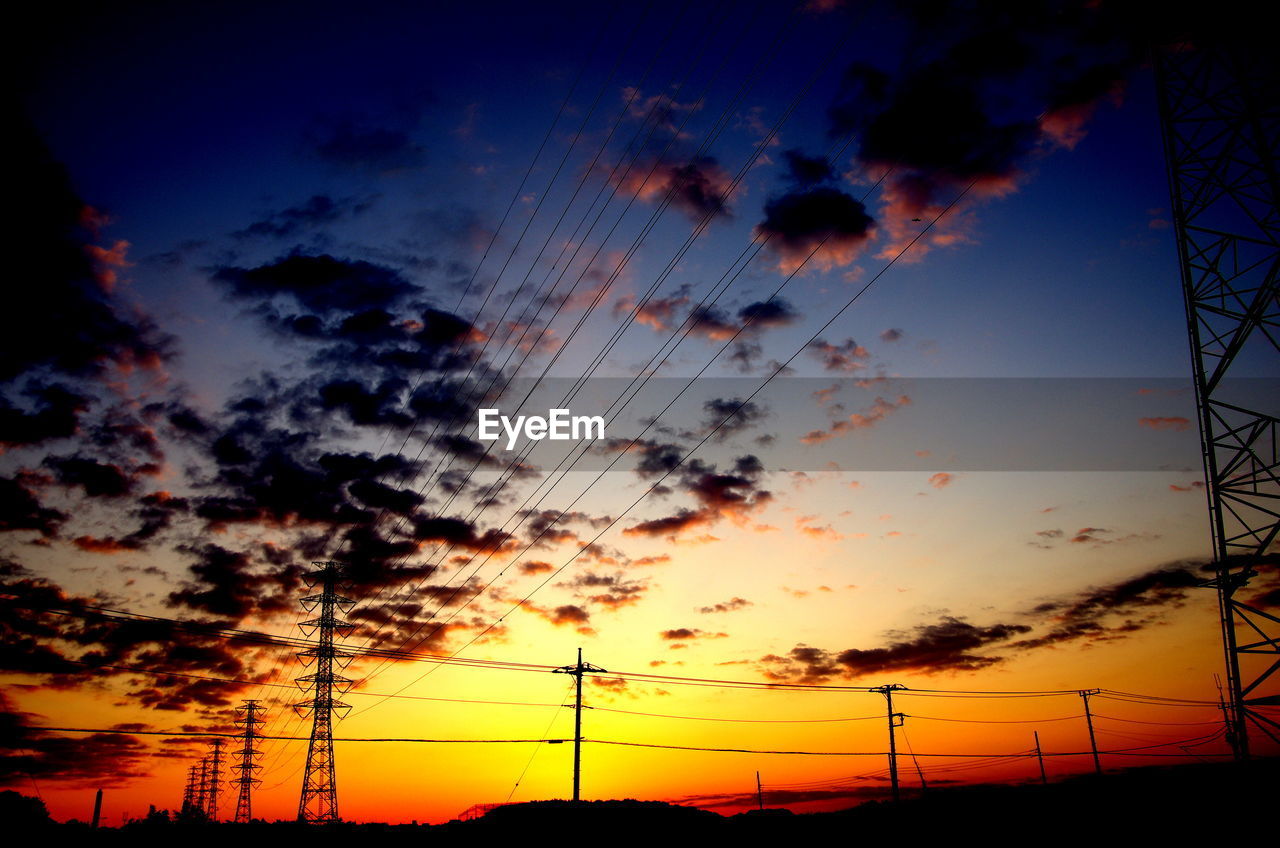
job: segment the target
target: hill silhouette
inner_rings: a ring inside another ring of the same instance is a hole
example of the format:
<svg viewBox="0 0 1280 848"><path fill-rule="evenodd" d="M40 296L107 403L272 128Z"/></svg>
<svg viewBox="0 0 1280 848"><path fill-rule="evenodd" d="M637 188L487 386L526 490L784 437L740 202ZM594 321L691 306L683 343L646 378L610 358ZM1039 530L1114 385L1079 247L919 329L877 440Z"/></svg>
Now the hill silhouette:
<svg viewBox="0 0 1280 848"><path fill-rule="evenodd" d="M1182 840L1211 827L1221 829L1225 823L1266 822L1280 784L1280 759L1270 758L1243 763L1214 763L1138 768L1099 775L1087 774L1048 784L949 786L919 794L918 788L903 784L907 797L899 803L872 801L844 810L822 813L746 812L728 817L697 808L657 801L622 800L529 802L497 807L478 819L436 825L352 823L316 827L290 822L194 824L171 821L163 812L118 828L98 830L91 838L97 844L144 845L171 841L230 842L241 848L302 842L312 846L349 845L355 840L377 839L382 846L457 845L550 833L565 834L577 826L585 838L660 839L681 844L691 839L735 840L751 844L764 840L997 838L1056 842L1088 837L1109 845L1121 839ZM42 829L63 838L87 837L89 830L83 823L49 824Z"/></svg>

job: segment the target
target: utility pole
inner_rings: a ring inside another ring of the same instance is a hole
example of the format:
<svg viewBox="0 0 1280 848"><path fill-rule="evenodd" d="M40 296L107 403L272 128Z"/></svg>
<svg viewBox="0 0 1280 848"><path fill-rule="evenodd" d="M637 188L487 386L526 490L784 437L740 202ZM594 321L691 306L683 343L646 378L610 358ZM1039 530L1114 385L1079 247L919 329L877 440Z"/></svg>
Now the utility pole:
<svg viewBox="0 0 1280 848"><path fill-rule="evenodd" d="M576 665L563 667L553 670L553 673L561 673L573 675L576 679L575 720L573 773L573 793L572 800L577 803L580 799L581 745L582 741L581 722L581 716L583 707L582 698L582 683L584 673L607 673L607 670L583 662L582 655L582 649L578 647L578 657Z"/></svg>
<svg viewBox="0 0 1280 848"><path fill-rule="evenodd" d="M1038 731L1033 731L1035 742L1035 749L1039 767L1042 783L1047 785L1047 774L1045 768L1043 756L1039 738Z"/></svg>
<svg viewBox="0 0 1280 848"><path fill-rule="evenodd" d="M1101 774L1102 772L1093 724L1089 698L1093 695L1098 694L1100 690L1096 689L1090 689L1088 690L1081 690L1077 693L1082 697L1084 703L1085 715L1087 723L1093 759L1096 773Z"/></svg>
<svg viewBox="0 0 1280 848"><path fill-rule="evenodd" d="M250 699L244 701L242 706L236 709L239 716L236 722L244 726L244 746L235 753L240 762L233 767L240 772L240 776L232 782L239 786L239 791L234 819L236 823L247 823L252 819L251 802L251 789L262 782L252 774L261 767L255 761L261 756L261 752L255 749L254 740L259 737L255 727L264 721L258 717L262 710L257 700Z"/></svg>
<svg viewBox="0 0 1280 848"><path fill-rule="evenodd" d="M893 709L892 692L904 690L908 687L897 684L888 684L878 687L874 687L870 691L879 692L886 697L889 738L889 765L893 800L897 803L900 799L900 794L897 761L895 728L902 725L905 720L905 715L901 713L895 713Z"/></svg>
<svg viewBox="0 0 1280 848"><path fill-rule="evenodd" d="M764 808L763 803L762 786L760 777L760 773L757 769L756 774L757 791L758 801L758 809L762 812Z"/></svg>
<svg viewBox="0 0 1280 848"><path fill-rule="evenodd" d="M218 819L218 810L221 787L221 752L224 741L221 737L213 739L213 751L211 758L206 798L206 814L209 820L215 823Z"/></svg>
<svg viewBox="0 0 1280 848"><path fill-rule="evenodd" d="M355 602L338 594L342 569L338 562L312 562L316 570L303 577L310 588L320 587L320 592L303 597L301 604L308 613L318 610L318 616L299 625L308 637L318 631L319 637L316 646L297 653L306 665L315 664L315 672L296 679L299 684L312 690L312 698L293 706L301 716L311 712L313 722L298 809L298 821L310 823L333 823L339 821L332 731L333 713L343 717L350 710L350 706L334 698L334 692L343 693L353 684L350 679L335 673L334 666L344 668L355 655L334 647L335 634L348 635L355 625L337 618L338 611L346 612Z"/></svg>

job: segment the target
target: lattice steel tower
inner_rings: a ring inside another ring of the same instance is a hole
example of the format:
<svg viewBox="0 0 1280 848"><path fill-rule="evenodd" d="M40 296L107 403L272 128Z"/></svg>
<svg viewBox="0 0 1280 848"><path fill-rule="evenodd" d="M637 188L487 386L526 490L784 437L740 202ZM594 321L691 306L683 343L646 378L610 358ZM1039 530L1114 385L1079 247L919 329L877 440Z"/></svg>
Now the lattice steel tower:
<svg viewBox="0 0 1280 848"><path fill-rule="evenodd" d="M237 724L244 725L243 746L234 752L239 761L233 768L239 772L240 776L230 782L239 786L236 809L233 821L240 823L247 823L252 819L251 792L253 787L262 784L253 774L261 767L256 762L262 753L256 749L254 742L259 736L256 727L264 722L258 716L264 711L257 700L244 700L243 705L237 709Z"/></svg>
<svg viewBox="0 0 1280 848"><path fill-rule="evenodd" d="M221 773L223 738L217 738L212 741L213 751L209 758L209 764L205 794L205 812L209 821L217 822L221 788Z"/></svg>
<svg viewBox="0 0 1280 848"><path fill-rule="evenodd" d="M305 610L319 615L299 625L308 636L318 633L318 640L314 647L299 652L300 659L309 666L314 663L314 672L297 679L299 686L312 692L312 697L294 706L302 716L311 711L313 722L299 803L298 820L313 823L339 822L332 733L333 714L344 717L351 707L334 698L335 691L340 694L349 688L353 681L336 673L334 667L344 668L354 656L334 646L335 634L347 635L355 626L336 617L339 611L346 612L355 602L337 593L341 580L341 565L335 562L312 562L316 569L305 577L309 587L320 589L319 593L306 596L301 602Z"/></svg>
<svg viewBox="0 0 1280 848"><path fill-rule="evenodd" d="M181 809L181 814L185 816L190 814L196 803L199 770L199 766L189 766L187 782L185 786Z"/></svg>
<svg viewBox="0 0 1280 848"><path fill-rule="evenodd" d="M1280 394L1274 382L1280 355L1280 180L1277 175L1277 156L1280 151L1280 83L1274 42L1253 47L1190 36L1180 42L1157 49L1155 56L1163 133L1189 331L1211 527L1215 576L1204 584L1217 590L1228 680L1230 741L1239 759L1249 757L1249 732L1255 728L1276 741L1280 725L1252 707L1280 703L1280 619L1260 608L1259 591L1246 589L1251 579L1277 563L1274 547L1280 524L1280 465L1277 461L1277 417L1280 413Z"/></svg>

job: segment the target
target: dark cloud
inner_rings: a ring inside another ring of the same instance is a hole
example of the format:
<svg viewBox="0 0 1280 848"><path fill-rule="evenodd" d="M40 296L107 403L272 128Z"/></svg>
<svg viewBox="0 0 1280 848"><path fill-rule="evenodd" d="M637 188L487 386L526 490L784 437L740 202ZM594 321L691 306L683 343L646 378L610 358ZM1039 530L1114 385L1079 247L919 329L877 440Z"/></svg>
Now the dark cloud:
<svg viewBox="0 0 1280 848"><path fill-rule="evenodd" d="M726 341L742 331L743 335L750 337L770 328L789 325L795 322L801 316L789 302L781 298L773 298L767 301L755 301L741 308L732 316L726 311L714 306L700 306L695 308L686 320L690 323L690 334L699 335L714 341Z"/></svg>
<svg viewBox="0 0 1280 848"><path fill-rule="evenodd" d="M67 457L54 456L45 458L43 465L53 471L56 482L67 487L80 487L87 496L117 498L130 494L134 488L135 482L131 476L118 466L78 455Z"/></svg>
<svg viewBox="0 0 1280 848"><path fill-rule="evenodd" d="M1074 596L1039 604L1030 611L1037 619L1050 621L1049 629L1037 637L1016 642L1013 648L1032 649L1076 640L1103 641L1126 635L1154 623L1162 611L1182 605L1190 590L1202 584L1205 578L1190 566L1164 566L1124 581L1086 590Z"/></svg>
<svg viewBox="0 0 1280 848"><path fill-rule="evenodd" d="M61 525L71 517L60 510L44 506L37 495L32 489L30 475L19 475L12 477L0 477L0 531L35 530L47 539L57 536Z"/></svg>
<svg viewBox="0 0 1280 848"><path fill-rule="evenodd" d="M673 642L684 642L701 639L707 639L726 638L727 634L719 632L709 632L694 628L681 627L661 631L659 635L662 640Z"/></svg>
<svg viewBox="0 0 1280 848"><path fill-rule="evenodd" d="M133 779L148 776L147 767L150 751L138 737L129 734L97 733L86 735L52 734L39 729L44 717L19 710L4 693L0 691L0 786L28 785L32 780L59 784L78 789L112 788L126 785Z"/></svg>
<svg viewBox="0 0 1280 848"><path fill-rule="evenodd" d="M1033 153L1077 144L1098 102L1118 90L1147 54L1148 46L1182 14L1172 6L1139 10L1144 4L1073 2L1027 2L1015 6L996 4L918 4L904 8L900 19L906 24L903 47L893 54L905 58L890 71L859 61L848 67L829 109L831 135L855 139L858 163L870 178L883 178L879 216L888 240L878 256L889 257L920 237L922 221L932 221L964 187L970 199L999 196L1015 189L1024 163ZM965 237L964 215L953 215L931 231L915 249L916 258L933 245L947 245Z"/></svg>
<svg viewBox="0 0 1280 848"><path fill-rule="evenodd" d="M701 607L697 611L704 614L731 612L739 610L753 605L753 602L743 598L735 597L726 602L719 602L713 605Z"/></svg>
<svg viewBox="0 0 1280 848"><path fill-rule="evenodd" d="M900 672L934 673L950 671L974 671L999 663L1003 658L983 652L1031 630L1029 626L1018 624L1000 624L981 628L959 618L947 616L936 623L918 626L911 632L894 639L887 647L864 649L855 648L836 653L803 645L796 646L785 657L771 656L763 658L767 674L774 679L816 681L834 677L855 678L867 675Z"/></svg>
<svg viewBox="0 0 1280 848"><path fill-rule="evenodd" d="M43 677L43 687L83 686L110 678L124 682L126 694L142 707L170 711L201 710L229 706L240 692L267 678L267 673L252 671L271 644L267 636L262 646L229 641L209 628L225 627L228 622L209 619L185 621L119 618L94 610L98 601L69 594L52 581L32 575L15 562L5 561L0 568L0 593L9 598L0 608L0 639L6 647L0 656L6 669ZM232 684L177 675L190 674L245 681ZM171 675L139 675L128 670L132 667L166 671Z"/></svg>
<svg viewBox="0 0 1280 848"><path fill-rule="evenodd" d="M790 179L799 186L806 187L815 185L825 182L834 178L835 174L830 162L826 158L806 156L801 150L792 149L785 151L784 156L787 162Z"/></svg>
<svg viewBox="0 0 1280 848"><path fill-rule="evenodd" d="M703 431L709 431L714 427L718 427L715 438L722 440L757 425L765 416L767 411L753 401L745 401L739 398L716 398L704 401L703 408L705 417L702 422Z"/></svg>
<svg viewBox="0 0 1280 848"><path fill-rule="evenodd" d="M5 309L0 311L0 332L6 341L0 354L0 383L41 370L74 377L98 377L110 369L159 368L170 355L171 340L159 331L149 319L128 309L112 295L115 281L95 255L119 264L127 244L120 242L109 251L94 245L95 227L102 217L77 196L63 167L54 161L29 124L20 119L9 136L15 161L24 163L13 172L7 192L10 208L21 210L11 223L10 242L18 253L17 284L9 287ZM47 422L65 430L65 414L73 410L62 404L63 417L54 416Z"/></svg>
<svg viewBox="0 0 1280 848"><path fill-rule="evenodd" d="M93 403L89 397L56 383L43 384L33 380L26 383L22 393L31 402L29 407L14 406L4 397L0 395L0 447L12 448L39 444L46 441L67 438L75 434L81 415Z"/></svg>
<svg viewBox="0 0 1280 848"><path fill-rule="evenodd" d="M758 485L764 469L757 457L746 454L736 459L730 470L722 472L715 466L694 458L680 466L675 488L692 496L699 506L695 509L681 508L671 515L640 522L623 530L624 535L673 538L691 529L710 526L724 519L740 525L746 523L752 515L772 501L772 494Z"/></svg>
<svg viewBox="0 0 1280 848"><path fill-rule="evenodd" d="M388 309L422 292L420 288L406 280L394 270L365 261L339 259L326 254L317 256L294 253L271 263L253 268L226 266L215 269L211 279L224 287L233 298L260 302L279 298L294 302L316 316L326 318L343 313L359 313L374 309ZM307 335L305 325L299 332Z"/></svg>
<svg viewBox="0 0 1280 848"><path fill-rule="evenodd" d="M650 588L649 581L628 579L621 573L609 575L588 572L578 576L568 584L578 597L590 604L612 610L634 605L639 603Z"/></svg>
<svg viewBox="0 0 1280 848"><path fill-rule="evenodd" d="M850 337L837 345L819 337L810 343L805 349L820 362L826 371L848 373L864 369L870 356L869 351Z"/></svg>
<svg viewBox="0 0 1280 848"><path fill-rule="evenodd" d="M301 585L302 567L297 564L265 571L255 568L255 561L248 553L229 550L212 542L196 546L183 546L178 549L194 559L188 570L193 578L190 584L169 594L170 603L238 621L252 614L265 615L294 608Z"/></svg>
<svg viewBox="0 0 1280 848"><path fill-rule="evenodd" d="M495 528L482 531L470 520L455 517L429 516L416 519L414 523L414 537L421 541L438 542L446 544L453 548L459 548L476 553L495 553L503 548L511 539L510 535Z"/></svg>
<svg viewBox="0 0 1280 848"><path fill-rule="evenodd" d="M780 267L789 272L798 268L821 246L821 251L814 260L819 267L848 264L872 233L874 222L861 202L838 188L827 186L817 186L798 189L772 198L765 204L763 220L756 226L756 234L769 238L768 248L779 257Z"/></svg>
<svg viewBox="0 0 1280 848"><path fill-rule="evenodd" d="M1022 612L1015 621L984 626L974 625L960 617L944 616L935 623L919 625L908 633L886 633L888 646L835 652L799 644L784 656L768 655L760 660L765 674L772 679L814 681L898 672L932 673L980 670L1003 662L1026 651L1076 642L1087 644L1123 638L1160 622L1168 611L1182 606L1191 590L1203 585L1210 566L1190 562L1161 566L1137 576L1036 605ZM1272 566L1279 556L1264 565Z"/></svg>
<svg viewBox="0 0 1280 848"><path fill-rule="evenodd" d="M406 110L402 109L393 114L378 117L346 115L342 116L329 116L319 119L306 134L305 143L308 150L319 159L340 167L384 173L388 173L419 168L425 163L426 150L413 136L416 119Z"/></svg>
<svg viewBox="0 0 1280 848"><path fill-rule="evenodd" d="M349 197L336 199L326 194L317 194L300 204L272 212L242 229L231 234L233 238L244 239L257 237L283 239L293 238L303 232L359 216L372 206L374 200Z"/></svg>
<svg viewBox="0 0 1280 848"><path fill-rule="evenodd" d="M620 189L646 201L662 201L668 198L671 205L683 212L696 222L712 216L730 216L727 201L732 179L713 157L699 156L686 161L668 160L652 160L629 170L617 177Z"/></svg>

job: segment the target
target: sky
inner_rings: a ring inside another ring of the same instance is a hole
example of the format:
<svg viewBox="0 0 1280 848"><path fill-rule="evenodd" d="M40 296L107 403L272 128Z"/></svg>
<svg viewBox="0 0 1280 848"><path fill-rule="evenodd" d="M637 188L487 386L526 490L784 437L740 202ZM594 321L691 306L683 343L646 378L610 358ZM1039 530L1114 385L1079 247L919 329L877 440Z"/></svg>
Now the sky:
<svg viewBox="0 0 1280 848"><path fill-rule="evenodd" d="M1153 81L1138 7L1119 3L655 3L127 5L35 21L18 59L19 235L25 278L11 289L0 370L0 625L4 633L0 786L43 797L56 819L89 816L94 789L105 788L108 823L180 803L187 772L247 698L265 706L265 735L305 739L311 724L291 711L310 563L345 565L351 710L334 735L452 742L336 742L340 813L357 821L446 821L473 804L568 796L572 746L523 741L572 738L571 678L550 673L577 656L610 671L585 681L583 797L664 799L729 813L753 804L757 770L770 803L811 811L885 795L886 699L868 688L895 683L903 784L1035 779L1034 730L1055 776L1092 769L1081 689L1088 689L1106 767L1226 754L1214 680L1222 665L1214 594L1199 587L1210 548L1186 331ZM263 740L255 816L295 817L306 741ZM509 416L600 415L603 438L480 440L478 409ZM1278 374L1248 362L1237 391L1265 397ZM1254 604L1275 608L1280 584L1267 570L1250 587Z"/></svg>

